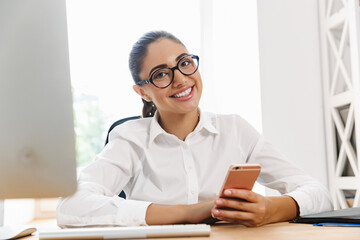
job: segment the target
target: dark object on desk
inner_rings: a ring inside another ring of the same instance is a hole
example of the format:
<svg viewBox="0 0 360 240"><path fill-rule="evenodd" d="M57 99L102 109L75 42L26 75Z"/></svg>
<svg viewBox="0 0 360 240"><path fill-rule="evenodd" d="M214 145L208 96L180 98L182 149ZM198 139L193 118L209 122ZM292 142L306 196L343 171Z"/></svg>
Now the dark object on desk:
<svg viewBox="0 0 360 240"><path fill-rule="evenodd" d="M330 222L337 223L360 223L360 207L354 207L356 208L351 208L325 212L317 214L300 216L294 219L293 222L298 223L325 223L323 222L330 223Z"/></svg>
<svg viewBox="0 0 360 240"><path fill-rule="evenodd" d="M329 222L326 222L322 223L314 223L313 226L317 226L334 227L360 227L360 224L358 223L343 223Z"/></svg>
<svg viewBox="0 0 360 240"><path fill-rule="evenodd" d="M121 119L113 123L109 129L107 135L105 143L105 146L108 142L109 140L109 135L112 130L117 126L130 120L140 119L142 117L138 116L132 116L134 117L130 117L122 119ZM126 199L126 195L124 191L121 191L120 195L119 193L119 197Z"/></svg>

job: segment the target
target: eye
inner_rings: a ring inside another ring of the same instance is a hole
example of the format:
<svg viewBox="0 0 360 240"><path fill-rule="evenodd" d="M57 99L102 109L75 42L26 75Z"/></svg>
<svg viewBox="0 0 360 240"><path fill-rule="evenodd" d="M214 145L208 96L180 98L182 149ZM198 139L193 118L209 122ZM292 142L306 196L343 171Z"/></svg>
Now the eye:
<svg viewBox="0 0 360 240"><path fill-rule="evenodd" d="M188 66L193 64L193 62L192 58L188 57L184 58L180 63L180 67L183 68L187 67Z"/></svg>
<svg viewBox="0 0 360 240"><path fill-rule="evenodd" d="M156 72L155 72L152 78L153 80L157 80L156 81L165 79L168 75L168 71L166 70L160 70Z"/></svg>

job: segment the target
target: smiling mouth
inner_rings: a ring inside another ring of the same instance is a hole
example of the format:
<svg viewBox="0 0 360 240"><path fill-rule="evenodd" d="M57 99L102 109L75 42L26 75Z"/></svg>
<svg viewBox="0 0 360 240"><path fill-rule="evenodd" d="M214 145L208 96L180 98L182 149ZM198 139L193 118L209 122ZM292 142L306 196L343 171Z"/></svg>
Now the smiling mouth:
<svg viewBox="0 0 360 240"><path fill-rule="evenodd" d="M172 96L171 97L175 98L179 98L187 96L190 94L193 88L194 87L191 87L186 90L182 92Z"/></svg>

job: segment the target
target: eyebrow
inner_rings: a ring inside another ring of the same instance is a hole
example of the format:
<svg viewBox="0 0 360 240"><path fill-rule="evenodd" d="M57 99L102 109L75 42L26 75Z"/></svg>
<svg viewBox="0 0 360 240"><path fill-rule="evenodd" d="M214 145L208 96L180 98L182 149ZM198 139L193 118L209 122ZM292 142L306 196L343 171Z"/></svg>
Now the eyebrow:
<svg viewBox="0 0 360 240"><path fill-rule="evenodd" d="M180 60L183 56L188 55L188 53L183 53L181 54L175 59L176 61Z"/></svg>
<svg viewBox="0 0 360 240"><path fill-rule="evenodd" d="M164 68L169 67L165 64L161 64L159 65L158 65L151 69L151 70L148 76L150 77L153 71L159 68Z"/></svg>
<svg viewBox="0 0 360 240"><path fill-rule="evenodd" d="M165 64L161 64L159 65L158 65L152 68L148 76L150 77L154 70L158 69L159 68L165 68L169 66ZM183 53L181 54L178 56L177 56L175 60L178 61L184 56L189 54L187 53Z"/></svg>

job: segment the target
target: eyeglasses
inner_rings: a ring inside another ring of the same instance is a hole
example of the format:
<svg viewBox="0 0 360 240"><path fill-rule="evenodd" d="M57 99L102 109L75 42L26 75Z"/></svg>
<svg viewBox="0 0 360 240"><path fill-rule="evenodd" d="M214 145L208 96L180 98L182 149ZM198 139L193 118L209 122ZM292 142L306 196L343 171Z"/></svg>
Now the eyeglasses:
<svg viewBox="0 0 360 240"><path fill-rule="evenodd" d="M174 78L174 72L175 70L179 70L182 74L188 76L193 74L197 71L199 64L199 57L195 55L189 54L184 56L178 61L176 66L172 68L162 68L158 69L149 76L151 77L147 80L141 81L135 84L142 86L149 83L153 84L155 87L160 88L165 88L169 86L173 82Z"/></svg>

